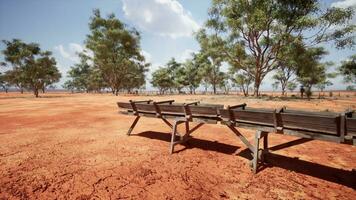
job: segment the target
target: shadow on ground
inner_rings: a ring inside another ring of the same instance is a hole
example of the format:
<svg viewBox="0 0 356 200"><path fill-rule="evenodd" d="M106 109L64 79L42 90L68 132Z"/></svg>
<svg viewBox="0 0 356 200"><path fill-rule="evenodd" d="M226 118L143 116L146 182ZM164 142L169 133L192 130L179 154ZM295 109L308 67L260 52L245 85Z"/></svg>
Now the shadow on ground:
<svg viewBox="0 0 356 200"><path fill-rule="evenodd" d="M349 171L347 170L332 167L315 163L309 161L301 160L297 157L289 157L277 154L271 152L296 145L311 141L311 139L301 138L285 143L274 146L269 148L270 152L266 158L267 162L263 165L261 170L267 167L277 167L292 171L310 176L343 185L351 188L356 189L356 171L354 170ZM237 155L250 160L252 159L249 149L245 149Z"/></svg>
<svg viewBox="0 0 356 200"><path fill-rule="evenodd" d="M193 137L193 138L188 141L187 144L183 144L181 145L185 147L182 149L174 152L176 153L189 149L196 148L204 150L213 151L226 154L234 154L239 148L239 147L214 141L205 140L199 139ZM164 141L169 142L171 141L171 135L170 133L166 133L150 131L145 131L147 132L142 132L137 134L131 135L133 136L137 136Z"/></svg>
<svg viewBox="0 0 356 200"><path fill-rule="evenodd" d="M307 161L301 160L297 157L294 158L281 155L270 152L267 157L268 162L262 166L262 169L268 167L277 167L292 171L310 176L343 185L351 188L356 189L356 171L350 171L336 168ZM178 153L187 149L198 148L203 150L207 150L227 154L234 154L239 147L227 144L220 143L216 141L202 140L203 139L192 138L189 142L189 144L182 144L185 148L179 151L174 152ZM135 136L144 137L163 141L170 142L171 138L171 134L167 133L157 132L151 131L147 131L132 135ZM285 143L270 147L270 151L276 151L285 148L311 141L310 139L306 139L302 138ZM251 160L252 158L251 153L249 149L245 149L236 155Z"/></svg>

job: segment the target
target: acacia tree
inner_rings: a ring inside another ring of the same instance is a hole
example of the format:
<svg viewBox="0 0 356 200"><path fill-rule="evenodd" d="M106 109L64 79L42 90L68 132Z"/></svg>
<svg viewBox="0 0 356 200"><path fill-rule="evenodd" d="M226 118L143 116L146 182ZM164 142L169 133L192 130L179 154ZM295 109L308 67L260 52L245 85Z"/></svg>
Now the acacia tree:
<svg viewBox="0 0 356 200"><path fill-rule="evenodd" d="M35 96L38 97L39 90L44 90L44 88L55 83L59 81L61 75L56 67L56 63L55 59L51 55L53 54L49 51L41 51L39 45L35 43L31 43L27 44L17 39L13 39L12 41L8 41L4 40L3 42L6 46L6 49L2 51L5 58L5 62L1 64L5 66L10 66L13 68L5 73L10 83L14 83L16 85L22 90L24 87L33 91Z"/></svg>
<svg viewBox="0 0 356 200"><path fill-rule="evenodd" d="M206 27L211 35L211 40L218 44L214 48L223 53L225 57L228 61L236 70L241 69L254 78L254 95L259 95L259 88L265 76L273 70L278 68L278 62L285 47L297 38L305 43L309 46L316 45L325 42L334 41L337 47L343 47L355 45L354 35L355 25L348 24L354 13L353 8L333 8L324 9L320 6L319 2L315 0L295 1L273 0L213 0L213 4L209 12L209 18L206 23ZM251 60L254 64L251 68Z"/></svg>
<svg viewBox="0 0 356 200"><path fill-rule="evenodd" d="M93 61L94 68L99 69L106 84L112 91L112 93L118 95L119 90L124 89L132 89L132 86L139 88L144 84L145 70L148 66L145 62L144 58L140 52L140 34L134 29L130 29L112 14L111 14L106 18L101 17L100 11L96 8L93 12L89 25L90 32L85 42L88 49L92 51L94 55L92 59ZM136 83L127 85L126 83L134 81Z"/></svg>

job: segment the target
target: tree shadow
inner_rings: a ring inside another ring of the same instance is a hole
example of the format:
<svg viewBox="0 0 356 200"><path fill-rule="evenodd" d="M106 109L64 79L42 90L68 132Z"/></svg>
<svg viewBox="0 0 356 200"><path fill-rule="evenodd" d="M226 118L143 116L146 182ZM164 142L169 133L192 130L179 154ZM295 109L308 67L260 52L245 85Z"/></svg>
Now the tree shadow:
<svg viewBox="0 0 356 200"><path fill-rule="evenodd" d="M175 153L177 153L183 151L187 149L191 149L196 148L204 150L213 151L230 155L235 153L239 148L239 147L214 141L204 140L196 138L193 137L185 143L181 144L184 148L180 150L175 151ZM132 136L137 136L164 141L169 142L171 141L171 135L170 133L166 133L151 131L146 131L136 134L132 134Z"/></svg>

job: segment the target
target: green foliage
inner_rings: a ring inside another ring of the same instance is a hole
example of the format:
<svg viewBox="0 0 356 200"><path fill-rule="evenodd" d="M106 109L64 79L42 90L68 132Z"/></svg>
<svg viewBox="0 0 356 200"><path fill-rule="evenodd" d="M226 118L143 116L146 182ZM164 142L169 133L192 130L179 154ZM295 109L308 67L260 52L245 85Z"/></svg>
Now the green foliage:
<svg viewBox="0 0 356 200"><path fill-rule="evenodd" d="M92 59L95 71L100 73L106 85L111 88L112 92L118 95L118 91L124 89L129 91L133 89L142 87L145 83L145 73L147 70L148 64L146 64L144 58L140 52L140 34L134 29L130 29L112 14L111 14L106 18L101 17L100 11L97 9L94 11L89 24L90 33L87 37L86 43L86 47L94 53L94 57Z"/></svg>
<svg viewBox="0 0 356 200"><path fill-rule="evenodd" d="M80 63L76 64L67 72L70 79L71 80L67 80L64 84L64 88L71 90L84 91L89 92L91 89L91 83L92 81L91 76L94 75L93 70L93 69L88 63L88 57L87 57L82 54L81 53L80 58L81 58Z"/></svg>
<svg viewBox="0 0 356 200"><path fill-rule="evenodd" d="M202 78L202 74L200 71L201 67L199 61L199 59L197 54L193 54L193 59L187 59L183 65L183 69L181 75L179 76L178 77L180 81L180 83L189 89L190 94L195 94L196 87L197 88L198 88L201 82Z"/></svg>
<svg viewBox="0 0 356 200"><path fill-rule="evenodd" d="M290 92L292 92L297 88L297 84L295 82L291 82L291 81L287 83L287 87Z"/></svg>
<svg viewBox="0 0 356 200"><path fill-rule="evenodd" d="M5 74L0 73L0 87L6 92L8 92L8 90L11 85L7 75Z"/></svg>
<svg viewBox="0 0 356 200"><path fill-rule="evenodd" d="M283 61L290 60L287 56L286 49L290 44L297 43L308 46L333 41L337 48L352 47L355 43L355 26L349 23L354 13L353 8L334 8L324 9L318 1L314 0L297 1L269 0L214 0L209 12L209 18L204 27L209 30L202 30L198 35L198 39L202 47L209 46L208 50L223 55L223 60L227 61L237 71L242 70L251 76L254 81L254 94L258 95L259 88L265 76L270 72L282 66L293 66ZM207 39L202 41L200 38ZM279 65L282 60L283 64Z"/></svg>
<svg viewBox="0 0 356 200"><path fill-rule="evenodd" d="M300 83L308 89L306 91L311 90L312 86L316 85L317 84L324 85L322 84L327 84L328 73L326 71L327 63L321 63L320 61L322 57L322 56L326 54L326 52L323 48L319 47L320 48L311 48L307 49L303 52L300 55L300 66L298 67L297 74L297 78Z"/></svg>
<svg viewBox="0 0 356 200"><path fill-rule="evenodd" d="M352 83L356 84L356 54L354 54L347 60L342 62L341 66L339 68L340 73L344 76L344 81L348 83Z"/></svg>
<svg viewBox="0 0 356 200"><path fill-rule="evenodd" d="M198 56L197 61L201 67L203 79L204 82L212 86L214 95L215 94L219 85L221 86L225 80L226 77L223 72L220 71L220 68L223 61L223 55L220 47L220 43L222 42L219 38L214 36L210 36L206 34L205 30L201 30L197 35L197 38L200 44L201 50Z"/></svg>
<svg viewBox="0 0 356 200"><path fill-rule="evenodd" d="M174 84L173 80L171 79L170 72L168 68L159 68L159 69L152 73L152 77L151 84L154 86L152 87L157 87L159 90L160 94L164 94L168 89L172 88L172 87Z"/></svg>
<svg viewBox="0 0 356 200"><path fill-rule="evenodd" d="M233 84L240 88L240 91L243 91L244 96L248 96L249 94L249 87L251 83L253 80L251 76L245 72L239 73L234 74L234 70L230 70L230 74L231 74L230 80L231 80Z"/></svg>
<svg viewBox="0 0 356 200"><path fill-rule="evenodd" d="M350 85L346 87L346 90L349 91L355 91L355 87L351 85Z"/></svg>
<svg viewBox="0 0 356 200"><path fill-rule="evenodd" d="M2 51L5 58L5 62L1 65L7 66L11 66L13 69L6 71L5 75L7 80L9 84L13 84L21 89L25 88L29 89L33 91L35 96L38 97L39 90L45 91L45 88L59 81L61 75L56 67L56 62L52 55L51 51L41 51L39 45L35 43L31 43L27 44L17 39L13 39L12 41L8 41L4 40L3 42L6 46L6 49Z"/></svg>

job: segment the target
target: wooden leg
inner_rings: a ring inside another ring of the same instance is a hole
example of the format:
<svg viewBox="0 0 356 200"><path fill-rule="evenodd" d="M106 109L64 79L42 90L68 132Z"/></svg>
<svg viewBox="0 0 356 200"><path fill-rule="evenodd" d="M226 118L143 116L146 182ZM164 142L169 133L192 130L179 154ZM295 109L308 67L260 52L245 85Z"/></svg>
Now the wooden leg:
<svg viewBox="0 0 356 200"><path fill-rule="evenodd" d="M268 133L264 133L263 138L263 150L262 154L264 155L261 155L262 159L262 162L268 162L266 158L267 158L267 154L269 153L268 144Z"/></svg>
<svg viewBox="0 0 356 200"><path fill-rule="evenodd" d="M252 163L253 171L256 175L257 172L258 165L259 151L259 143L261 132L262 131L257 131L255 135L255 144L253 152L253 159Z"/></svg>
<svg viewBox="0 0 356 200"><path fill-rule="evenodd" d="M173 125L172 132L171 140L170 149L170 154L173 154L174 150L175 140L178 124L179 126L179 122L177 121L175 121Z"/></svg>
<svg viewBox="0 0 356 200"><path fill-rule="evenodd" d="M130 135L137 123L140 118L140 116L137 116L136 118L129 129L127 133L127 135Z"/></svg>
<svg viewBox="0 0 356 200"><path fill-rule="evenodd" d="M263 139L264 137L263 142L263 147L265 152L268 152L268 134L264 135Z"/></svg>

